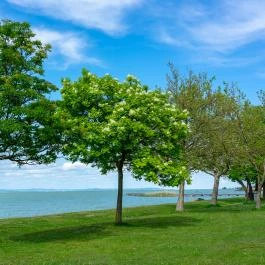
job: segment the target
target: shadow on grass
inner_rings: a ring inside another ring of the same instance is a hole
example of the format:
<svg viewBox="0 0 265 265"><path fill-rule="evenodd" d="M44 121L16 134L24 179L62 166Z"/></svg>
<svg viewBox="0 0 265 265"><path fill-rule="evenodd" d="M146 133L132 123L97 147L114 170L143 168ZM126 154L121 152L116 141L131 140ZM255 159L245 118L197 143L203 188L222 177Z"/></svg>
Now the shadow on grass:
<svg viewBox="0 0 265 265"><path fill-rule="evenodd" d="M10 240L18 242L26 242L37 243L57 241L69 241L73 240L82 241L86 241L117 235L122 235L125 231L125 233L129 233L131 229L136 229L140 227L148 229L157 228L164 229L168 227L190 226L195 224L199 222L199 220L194 218L189 217L177 216L168 216L164 217L152 217L134 218L126 220L123 224L118 226L112 223L99 223L91 225L84 226L68 227L46 230L14 236L9 238Z"/></svg>
<svg viewBox="0 0 265 265"><path fill-rule="evenodd" d="M133 227L137 227L156 228L165 228L172 227L187 226L191 226L196 224L201 221L200 220L196 218L191 217L179 216L168 216L164 217L153 217L137 218L129 220L128 222L124 224L124 226Z"/></svg>
<svg viewBox="0 0 265 265"><path fill-rule="evenodd" d="M62 241L73 240L84 241L91 240L96 238L103 237L111 235L110 231L107 231L105 226L100 224L98 225L79 226L73 227L66 227L47 230L46 230L30 233L20 235L9 238L13 241L23 241L36 243L56 241Z"/></svg>
<svg viewBox="0 0 265 265"><path fill-rule="evenodd" d="M253 202L246 202L244 198L230 198L228 199L222 199L218 200L218 204L216 205L212 205L211 206L210 201L198 202L188 203L185 207L186 211L191 212L199 212L212 213L229 212L234 213L244 211L248 211L255 206Z"/></svg>

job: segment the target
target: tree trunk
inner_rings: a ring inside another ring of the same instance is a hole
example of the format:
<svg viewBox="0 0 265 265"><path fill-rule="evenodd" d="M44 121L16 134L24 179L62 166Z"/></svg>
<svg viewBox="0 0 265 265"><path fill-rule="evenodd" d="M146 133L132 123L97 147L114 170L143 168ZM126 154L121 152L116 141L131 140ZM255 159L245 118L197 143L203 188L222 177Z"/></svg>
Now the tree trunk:
<svg viewBox="0 0 265 265"><path fill-rule="evenodd" d="M248 200L248 186L246 186L244 182L241 180L237 180L237 181L241 186L245 193L245 199Z"/></svg>
<svg viewBox="0 0 265 265"><path fill-rule="evenodd" d="M256 179L255 186L255 191L258 191L258 179Z"/></svg>
<svg viewBox="0 0 265 265"><path fill-rule="evenodd" d="M220 178L221 176L216 173L214 175L214 184L212 193L211 204L213 205L217 205L218 194L219 184Z"/></svg>
<svg viewBox="0 0 265 265"><path fill-rule="evenodd" d="M117 202L116 213L115 224L122 224L122 208L123 190L123 165L121 164L122 165L118 165L118 187Z"/></svg>
<svg viewBox="0 0 265 265"><path fill-rule="evenodd" d="M247 196L248 200L254 201L254 195L251 181L247 179L248 194Z"/></svg>
<svg viewBox="0 0 265 265"><path fill-rule="evenodd" d="M178 199L176 207L176 211L180 211L180 212L184 211L184 195L185 181L181 182L179 186L179 190Z"/></svg>
<svg viewBox="0 0 265 265"><path fill-rule="evenodd" d="M259 181L261 180L258 180L257 183L256 199L256 209L260 209L261 207L261 192L263 184L264 183Z"/></svg>
<svg viewBox="0 0 265 265"><path fill-rule="evenodd" d="M263 184L263 198L265 201L265 181Z"/></svg>

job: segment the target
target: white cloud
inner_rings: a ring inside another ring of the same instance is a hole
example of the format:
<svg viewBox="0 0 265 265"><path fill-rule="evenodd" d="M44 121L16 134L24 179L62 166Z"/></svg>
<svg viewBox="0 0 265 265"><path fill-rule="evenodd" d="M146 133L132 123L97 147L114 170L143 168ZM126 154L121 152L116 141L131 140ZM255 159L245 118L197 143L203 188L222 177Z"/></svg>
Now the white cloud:
<svg viewBox="0 0 265 265"><path fill-rule="evenodd" d="M58 159L55 164L45 165L27 165L20 167L13 168L14 164L9 161L0 161L0 190L3 189L78 189L101 188L117 188L117 172L111 172L106 175L101 175L97 168L92 168L91 165L85 165L79 162L74 163L68 162L63 159ZM129 172L124 172L124 188L138 188L157 187L156 185L142 181L135 181Z"/></svg>
<svg viewBox="0 0 265 265"><path fill-rule="evenodd" d="M101 175L97 168L93 168L89 165L87 166L79 162L74 163L68 162L63 159L58 159L56 163L48 165L28 165L14 168L12 163L8 161L0 161L0 190L3 189L78 189L101 188L117 188L117 172L111 172L106 175ZM198 173L193 175L192 184L187 186L187 189L193 189L212 188L213 182L213 177L203 173ZM128 171L124 171L124 188L162 188L150 182L140 181L135 180ZM224 179L223 178L220 184L220 188L224 186L229 187L237 186L236 184Z"/></svg>
<svg viewBox="0 0 265 265"><path fill-rule="evenodd" d="M116 34L122 32L127 29L123 21L127 10L129 10L133 8L142 2L142 0L71 0L58 1L50 0L39 1L33 0L8 0L8 2L48 16L52 17L66 21L71 21L79 25L84 26L88 28L93 28L101 30L109 34Z"/></svg>
<svg viewBox="0 0 265 265"><path fill-rule="evenodd" d="M193 48L193 46L187 41L185 39L181 39L177 37L174 37L167 32L166 30L161 28L162 29L158 30L158 37L157 39L159 42L174 46L189 48Z"/></svg>
<svg viewBox="0 0 265 265"><path fill-rule="evenodd" d="M255 74L255 76L261 79L265 79L265 70L263 69L258 70Z"/></svg>
<svg viewBox="0 0 265 265"><path fill-rule="evenodd" d="M228 52L258 40L265 39L265 18L264 14L265 6L265 2L257 0L236 0L232 1L224 0L226 1L217 2L213 5L193 5L193 1L190 6L185 5L185 6L179 8L177 25L183 32L185 37L190 39L193 42L194 46L200 46L202 48L219 52ZM175 36L177 33L171 30L172 35Z"/></svg>
<svg viewBox="0 0 265 265"><path fill-rule="evenodd" d="M195 26L187 27L193 38L200 43L207 45L207 47L221 52L232 50L255 41L265 38L265 15L264 17L265 2L259 1L260 2L254 1L234 1L233 4L230 3L223 6L221 10L218 11L225 15L223 19L209 20L198 24Z"/></svg>
<svg viewBox="0 0 265 265"><path fill-rule="evenodd" d="M3 175L9 177L17 177L21 175L20 172L16 171L6 171L6 173L5 171Z"/></svg>
<svg viewBox="0 0 265 265"><path fill-rule="evenodd" d="M228 55L224 55L216 54L211 52L209 53L205 52L193 59L193 63L201 63L206 61L212 65L213 65L217 67L243 67L260 62L262 60L264 60L264 56L238 56Z"/></svg>
<svg viewBox="0 0 265 265"><path fill-rule="evenodd" d="M68 170L80 169L84 169L87 168L87 165L84 164L80 162L70 163L72 162L66 162L62 165L62 169L67 171Z"/></svg>
<svg viewBox="0 0 265 265"><path fill-rule="evenodd" d="M265 6L265 1L255 0L229 0L206 2L194 0L174 2L170 0L171 6L163 2L160 7L158 4L154 7L162 12L155 11L156 21L153 26L152 34L156 40L162 43L180 48L188 49L191 63L207 63L217 66L233 66L240 67L256 63L264 60L260 45L254 49L248 49L242 58L241 50L249 45L265 42L265 18L264 14ZM170 15L164 16L165 12Z"/></svg>
<svg viewBox="0 0 265 265"><path fill-rule="evenodd" d="M69 32L61 32L45 28L33 28L33 32L36 34L36 38L41 40L44 43L48 43L52 45L52 51L54 55L58 55L62 56L63 60L61 62L57 62L58 66L60 63L60 68L66 69L69 65L73 64L82 63L86 63L96 65L100 65L102 64L100 60L96 58L87 56L85 52L91 46L87 39L84 38L75 33Z"/></svg>

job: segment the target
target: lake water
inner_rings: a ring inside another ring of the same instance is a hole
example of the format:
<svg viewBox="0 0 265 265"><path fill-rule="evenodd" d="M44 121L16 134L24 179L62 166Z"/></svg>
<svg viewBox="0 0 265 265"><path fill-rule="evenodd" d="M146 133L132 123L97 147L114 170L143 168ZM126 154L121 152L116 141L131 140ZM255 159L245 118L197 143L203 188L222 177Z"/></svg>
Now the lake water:
<svg viewBox="0 0 265 265"><path fill-rule="evenodd" d="M2 191L0 193L0 218L21 217L25 217L60 213L93 210L108 209L115 208L117 191L115 190L86 190L64 191ZM152 205L168 203L176 203L176 197L138 197L125 195L128 193L157 191L159 190L147 189L128 189L124 190L123 207L129 207L145 205ZM184 200L188 201L195 200L199 198L210 199L210 197L206 195L202 196L202 194L210 194L212 190L186 190L185 194L199 194L195 196L186 196ZM231 193L240 195L243 192L227 189L225 190L220 190L220 194L222 198L227 197Z"/></svg>

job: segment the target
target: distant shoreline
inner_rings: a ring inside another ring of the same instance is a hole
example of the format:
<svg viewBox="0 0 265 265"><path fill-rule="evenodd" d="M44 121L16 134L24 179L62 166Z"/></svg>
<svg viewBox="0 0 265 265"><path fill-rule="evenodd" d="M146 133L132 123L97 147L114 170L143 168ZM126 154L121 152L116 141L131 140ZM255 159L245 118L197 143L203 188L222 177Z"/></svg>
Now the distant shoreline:
<svg viewBox="0 0 265 265"><path fill-rule="evenodd" d="M146 197L177 197L178 195L178 193L177 192L165 191L159 191L157 192L146 192L140 193L136 192L132 193L126 193L127 196ZM184 194L185 197L210 197L211 195L211 193L194 193L190 194ZM229 196L227 197L234 196L241 196L245 194L241 193L243 194L235 193L229 193L225 194L219 194L218 197L221 196Z"/></svg>
<svg viewBox="0 0 265 265"><path fill-rule="evenodd" d="M59 214L69 212L74 212L95 210L112 209L116 207L117 193L116 189L89 189L83 190L24 190L0 191L0 218L25 217L55 214ZM130 207L161 204L172 203L176 203L178 191L170 189L166 190L160 189L124 189L124 207ZM195 190L185 190L185 202L196 200L209 200L210 189L198 190L200 189ZM243 196L243 192L238 192L234 190L229 190L220 190L219 195L220 198L233 197L225 194L238 194L239 196ZM138 196L129 196L128 193L130 193Z"/></svg>
<svg viewBox="0 0 265 265"><path fill-rule="evenodd" d="M109 191L118 190L115 188L96 188L76 189L47 189L37 188L34 188L30 189L0 189L0 192L63 192L68 191L66 192L77 191L106 191L111 190ZM175 192L177 191L177 187L173 188L168 187L164 188L124 188L124 191L133 190L145 190L157 192ZM195 189L187 188L184 190L189 191L194 191L198 190L203 191L208 191L212 189L209 189L205 188L199 189L200 188ZM233 188L228 188L224 190L236 190L239 188L237 187ZM220 191L225 189L223 189L221 187Z"/></svg>

